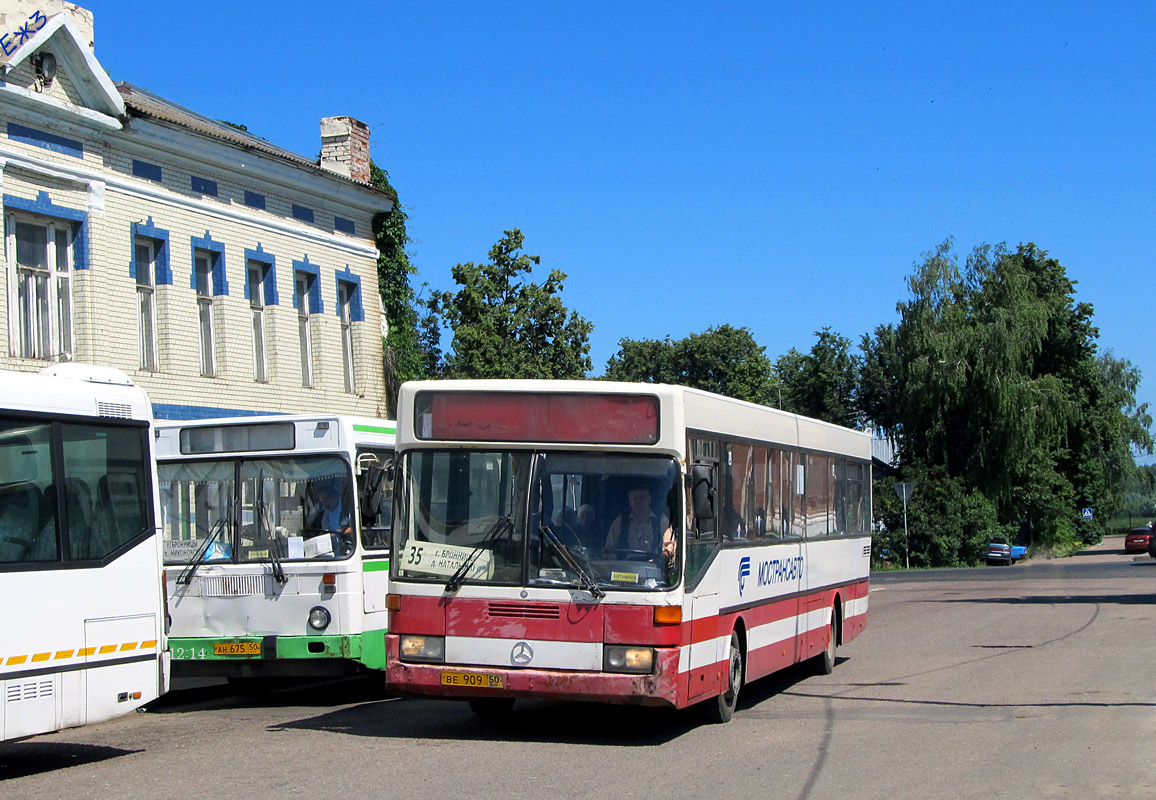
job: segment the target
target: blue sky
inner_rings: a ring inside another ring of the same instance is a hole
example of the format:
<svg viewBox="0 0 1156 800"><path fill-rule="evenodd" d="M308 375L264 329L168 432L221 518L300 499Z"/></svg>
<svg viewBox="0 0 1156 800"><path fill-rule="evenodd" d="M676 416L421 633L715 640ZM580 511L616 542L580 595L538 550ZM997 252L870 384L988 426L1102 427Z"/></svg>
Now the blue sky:
<svg viewBox="0 0 1156 800"><path fill-rule="evenodd" d="M452 290L451 266L483 259L504 230L518 226L526 236L526 251L568 274L563 300L593 323L592 354L597 375L623 338L678 338L724 323L748 327L771 358L812 347L815 331L827 326L853 340L895 319L913 263L949 236L961 257L978 244L1034 242L1060 260L1077 285L1077 299L1094 305L1101 345L1145 372L1139 398L1156 408L1153 285L1156 218L1156 83L1153 76L1156 11L1144 3L687 2L479 3L170 3L88 0L95 17L96 55L114 80L127 80L209 116L247 125L252 132L306 156L319 152L319 118L347 113L371 125L371 156L389 172L409 215L417 284Z"/></svg>

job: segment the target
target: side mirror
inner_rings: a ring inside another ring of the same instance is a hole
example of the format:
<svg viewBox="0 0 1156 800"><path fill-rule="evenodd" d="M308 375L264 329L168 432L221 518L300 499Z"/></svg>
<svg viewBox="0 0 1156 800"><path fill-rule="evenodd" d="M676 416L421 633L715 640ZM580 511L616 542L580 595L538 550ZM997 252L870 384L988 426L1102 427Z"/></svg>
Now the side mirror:
<svg viewBox="0 0 1156 800"><path fill-rule="evenodd" d="M696 526L699 538L712 538L715 532L715 510L714 503L715 493L712 481L712 469L709 465L701 464L694 464L691 471L691 494Z"/></svg>

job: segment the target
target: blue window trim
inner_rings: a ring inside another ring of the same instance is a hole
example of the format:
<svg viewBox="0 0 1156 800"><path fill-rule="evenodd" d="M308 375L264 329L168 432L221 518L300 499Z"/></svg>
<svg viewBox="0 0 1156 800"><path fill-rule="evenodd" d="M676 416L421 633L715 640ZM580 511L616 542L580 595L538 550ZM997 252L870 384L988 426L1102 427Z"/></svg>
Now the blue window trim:
<svg viewBox="0 0 1156 800"><path fill-rule="evenodd" d="M190 181L192 191L203 195L218 196L218 185L216 181L209 179L200 177L193 175Z"/></svg>
<svg viewBox="0 0 1156 800"><path fill-rule="evenodd" d="M244 409L233 409L171 404L153 403L153 414L155 419L188 421L195 420L240 416L261 416L274 414L279 412L259 411Z"/></svg>
<svg viewBox="0 0 1156 800"><path fill-rule="evenodd" d="M271 306L278 305L278 296L276 287L275 268L275 257L271 254L263 251L259 242L255 250L245 249L246 266L245 281L245 299L251 298L248 270L248 265L251 260L264 264L267 268L263 282L264 288L265 306Z"/></svg>
<svg viewBox="0 0 1156 800"><path fill-rule="evenodd" d="M146 238L154 241L154 255L155 273L154 280L156 285L170 285L174 282L169 261L169 231L155 226L151 215L145 223L132 223L132 231L134 243L137 238ZM134 245L131 250L130 267L130 277L135 281L137 277L136 249Z"/></svg>
<svg viewBox="0 0 1156 800"><path fill-rule="evenodd" d="M247 190L244 190L244 203L246 206L263 210L266 209L266 199L264 195Z"/></svg>
<svg viewBox="0 0 1156 800"><path fill-rule="evenodd" d="M4 208L24 211L40 215L70 221L72 226L73 270L85 270L89 269L87 239L87 212L53 204L48 193L40 190L35 201L6 194L3 195Z"/></svg>
<svg viewBox="0 0 1156 800"><path fill-rule="evenodd" d="M351 297L350 320L355 323L364 321L361 290L361 277L351 272L347 265L344 271L335 271L336 283L335 287L336 295L336 312L340 317L340 283L353 284L354 290Z"/></svg>
<svg viewBox="0 0 1156 800"><path fill-rule="evenodd" d="M292 217L298 220L309 223L314 223L314 209L294 204L292 206Z"/></svg>
<svg viewBox="0 0 1156 800"><path fill-rule="evenodd" d="M55 152L80 158L84 158L84 150L82 142L32 128L10 121L7 125L7 134L9 139Z"/></svg>
<svg viewBox="0 0 1156 800"><path fill-rule="evenodd" d="M212 267L213 295L220 296L229 294L225 265L224 250L224 243L213 241L209 231L205 231L205 238L191 237L191 244L192 272L190 285L192 289L196 290L196 250L202 250L212 252L215 256Z"/></svg>
<svg viewBox="0 0 1156 800"><path fill-rule="evenodd" d="M320 284L320 266L310 264L306 255L303 261L293 261L293 267L295 271L294 278L296 282L296 272L305 273L313 277L309 298L309 314L323 314L323 302ZM294 308L299 308L296 293L296 288L294 283Z"/></svg>
<svg viewBox="0 0 1156 800"><path fill-rule="evenodd" d="M140 160L133 159L132 166L132 175L159 183L163 182L163 171L161 166Z"/></svg>
<svg viewBox="0 0 1156 800"><path fill-rule="evenodd" d="M334 221L334 227L335 231L346 233L350 235L356 235L356 226L354 221L341 217L335 216Z"/></svg>

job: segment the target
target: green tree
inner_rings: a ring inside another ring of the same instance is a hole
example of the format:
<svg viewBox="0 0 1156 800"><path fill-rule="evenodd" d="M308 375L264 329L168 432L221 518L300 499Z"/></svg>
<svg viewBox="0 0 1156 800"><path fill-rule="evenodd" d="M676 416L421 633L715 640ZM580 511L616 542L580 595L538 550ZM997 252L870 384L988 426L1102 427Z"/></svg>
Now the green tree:
<svg viewBox="0 0 1156 800"><path fill-rule="evenodd" d="M398 200L396 192L390 183L388 173L371 160L370 165L370 184L394 197L393 207L390 211L378 213L372 221L375 243L378 251L377 264L378 288L382 303L387 332L383 340L383 370L388 414L394 416L398 388L403 381L426 376L428 366L420 341L414 292L410 284L410 276L416 272L406 249L410 241L406 227L408 216Z"/></svg>
<svg viewBox="0 0 1156 800"><path fill-rule="evenodd" d="M927 255L908 281L911 297L898 305L900 323L876 329L874 338L863 343L864 358L860 374L860 405L872 420L897 437L905 474L912 469L928 470L934 481L957 480L964 494L948 492L943 496L964 498L974 489L994 505L999 523L1041 545L1064 551L1099 537L1106 514L1089 523L1079 519L1079 507L1118 508L1120 488L1128 470L1130 447L1151 448L1150 417L1134 402L1139 376L1129 363L1097 356L1091 306L1074 300L1074 285L1059 262L1031 243L1016 248L978 246L960 268L949 240ZM958 553L970 552L961 541Z"/></svg>
<svg viewBox="0 0 1156 800"><path fill-rule="evenodd" d="M777 404L778 390L771 363L748 329L724 324L679 340L619 340L620 351L608 361L604 378L611 380L673 384L696 388L747 401L772 406Z"/></svg>
<svg viewBox="0 0 1156 800"><path fill-rule="evenodd" d="M806 356L793 348L775 361L775 369L782 386L782 407L790 411L845 426L858 427L857 388L861 366L861 357L852 354L850 340L825 327L816 333L817 341Z"/></svg>
<svg viewBox="0 0 1156 800"><path fill-rule="evenodd" d="M440 362L433 371L446 378L537 378L582 379L591 368L589 336L593 326L577 313L566 308L561 299L566 274L554 269L540 285L528 279L541 258L520 253L525 237L517 228L503 232L505 236L490 249L489 262L457 264L452 271L453 280L461 287L457 292L435 292L423 303L428 313L422 324L424 350ZM452 332L451 353L440 356L440 327L443 323Z"/></svg>

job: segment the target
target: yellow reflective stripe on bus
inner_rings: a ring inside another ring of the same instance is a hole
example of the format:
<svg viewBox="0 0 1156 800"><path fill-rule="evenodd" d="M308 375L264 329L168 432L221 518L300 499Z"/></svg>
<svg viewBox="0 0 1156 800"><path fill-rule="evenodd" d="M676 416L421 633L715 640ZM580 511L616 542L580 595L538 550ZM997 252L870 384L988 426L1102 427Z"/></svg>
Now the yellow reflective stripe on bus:
<svg viewBox="0 0 1156 800"><path fill-rule="evenodd" d="M147 640L140 642L134 642L88 647L71 650L50 651L42 653L7 656L0 656L0 665L7 666L12 666L56 660L65 660L73 658L84 658L99 654L103 655L118 652L155 649L157 645L157 640Z"/></svg>

